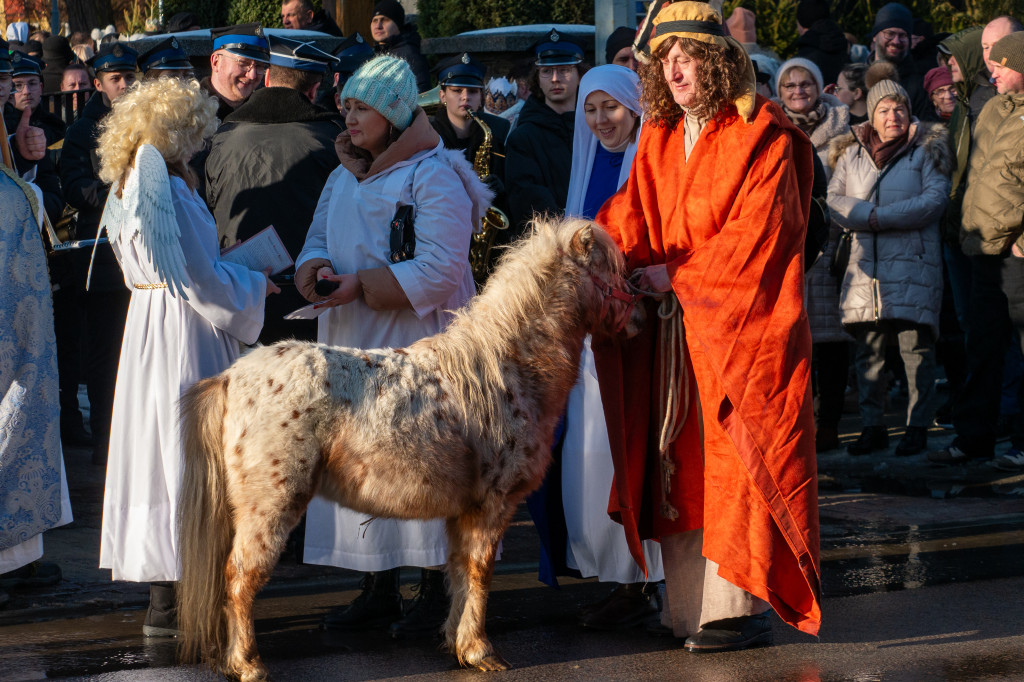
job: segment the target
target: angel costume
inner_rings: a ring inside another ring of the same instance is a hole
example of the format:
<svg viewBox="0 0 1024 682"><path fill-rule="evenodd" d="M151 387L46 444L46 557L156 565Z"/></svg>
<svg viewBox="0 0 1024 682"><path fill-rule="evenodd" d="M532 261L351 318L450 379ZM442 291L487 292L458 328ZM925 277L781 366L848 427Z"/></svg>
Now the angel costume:
<svg viewBox="0 0 1024 682"><path fill-rule="evenodd" d="M446 150L421 111L402 137L415 137L423 147L436 139L436 144L360 181L344 165L333 171L323 191L296 267L313 258L330 259L336 274L388 266L413 308L397 310L372 310L361 297L348 304L331 308L319 318L319 342L356 348L401 347L441 331L450 319L450 312L464 305L475 292L467 258L471 233L490 201L485 189L459 151ZM446 563L447 543L444 520L410 521L377 518L373 519L316 496L307 509L304 561L363 571L382 571L401 566L431 567ZM389 225L398 205L414 205L415 257L397 264L390 264Z"/></svg>
<svg viewBox="0 0 1024 682"><path fill-rule="evenodd" d="M661 580L663 576L660 547L656 541L648 540L643 543L648 569L647 577L631 556L622 526L608 516L609 499L613 483L614 469L594 358L588 335L582 354L578 381L570 394L566 415L566 433L562 448L561 489L567 534L566 564L585 577L597 576L601 582L632 583ZM639 100L639 79L632 70L616 65L603 65L587 71L580 83L576 115L571 174L565 214L593 219L600 206L629 178L640 130L622 151L613 152L604 148L586 124L583 102L594 91L604 91L639 116L643 114Z"/></svg>
<svg viewBox="0 0 1024 682"><path fill-rule="evenodd" d="M201 199L178 177L168 177L164 159L154 147L142 145L136 155L135 167L126 181L121 198L110 192L102 221L132 295L120 357L114 403L103 512L100 567L112 569L112 579L145 582L178 580L180 574L175 523L183 457L179 437L178 399L195 382L223 371L240 355L240 343L254 344L262 327L266 289L266 275L220 259L216 223Z"/></svg>
<svg viewBox="0 0 1024 682"><path fill-rule="evenodd" d="M42 218L42 194L36 186L21 180L5 166L0 165L0 267L8 276L0 293L0 573L12 571L40 558L43 553L43 531L72 521L60 441L56 354L50 286L43 245L39 234Z"/></svg>

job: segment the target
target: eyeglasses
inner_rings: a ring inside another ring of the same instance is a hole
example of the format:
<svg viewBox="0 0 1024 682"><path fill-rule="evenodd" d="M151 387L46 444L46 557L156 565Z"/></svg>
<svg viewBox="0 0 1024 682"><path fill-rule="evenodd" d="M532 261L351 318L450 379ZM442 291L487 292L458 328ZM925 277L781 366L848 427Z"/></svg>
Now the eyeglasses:
<svg viewBox="0 0 1024 682"><path fill-rule="evenodd" d="M566 66L540 67L538 72L540 77L546 79L551 79L556 73L561 78L567 78L574 72L576 67L571 65Z"/></svg>
<svg viewBox="0 0 1024 682"><path fill-rule="evenodd" d="M894 42L900 40L905 41L909 41L909 37L907 33L900 29L886 29L879 32L879 34L886 42Z"/></svg>
<svg viewBox="0 0 1024 682"><path fill-rule="evenodd" d="M15 79L13 82L13 92L19 92L25 90L31 90L41 88L42 82L35 78L27 80L21 80Z"/></svg>
<svg viewBox="0 0 1024 682"><path fill-rule="evenodd" d="M943 86L932 91L932 96L937 96L941 97L950 96L956 96L955 86Z"/></svg>
<svg viewBox="0 0 1024 682"><path fill-rule="evenodd" d="M803 81L798 83L785 83L780 85L781 89L787 92L792 92L796 90L809 91L817 88L817 84L814 82Z"/></svg>
<svg viewBox="0 0 1024 682"><path fill-rule="evenodd" d="M243 73L247 74L252 70L258 77L267 71L268 65L248 59L237 57L229 53L225 55L238 64Z"/></svg>

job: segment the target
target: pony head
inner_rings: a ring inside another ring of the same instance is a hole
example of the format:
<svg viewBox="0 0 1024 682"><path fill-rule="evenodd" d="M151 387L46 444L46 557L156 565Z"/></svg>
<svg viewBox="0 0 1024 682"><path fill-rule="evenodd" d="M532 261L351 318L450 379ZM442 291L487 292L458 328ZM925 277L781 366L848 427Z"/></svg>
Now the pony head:
<svg viewBox="0 0 1024 682"><path fill-rule="evenodd" d="M625 262L623 256L609 235L598 224L585 220L567 220L561 225L560 233L569 235L565 253L581 271L581 316L589 333L600 337L623 332L628 338L638 334L646 318L643 307L625 279Z"/></svg>

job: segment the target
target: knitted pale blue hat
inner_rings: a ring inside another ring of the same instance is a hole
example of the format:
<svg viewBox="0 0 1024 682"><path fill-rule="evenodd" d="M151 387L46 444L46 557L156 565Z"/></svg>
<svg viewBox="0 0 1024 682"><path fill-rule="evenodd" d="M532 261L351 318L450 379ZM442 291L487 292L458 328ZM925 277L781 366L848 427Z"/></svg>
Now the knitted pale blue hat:
<svg viewBox="0 0 1024 682"><path fill-rule="evenodd" d="M400 130L407 128L411 123L417 106L418 94L415 78L407 62L394 56L381 55L363 64L345 84L341 94L341 101L350 98L358 100L374 109Z"/></svg>

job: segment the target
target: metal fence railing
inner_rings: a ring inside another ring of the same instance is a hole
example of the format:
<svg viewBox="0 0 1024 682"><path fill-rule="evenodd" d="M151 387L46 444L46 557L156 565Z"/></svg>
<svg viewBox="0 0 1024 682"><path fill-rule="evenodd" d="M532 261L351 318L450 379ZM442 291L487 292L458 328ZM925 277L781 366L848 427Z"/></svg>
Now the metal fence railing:
<svg viewBox="0 0 1024 682"><path fill-rule="evenodd" d="M75 122L83 109L87 98L95 92L91 90L84 90L43 94L40 105L42 109L58 116L68 125Z"/></svg>

